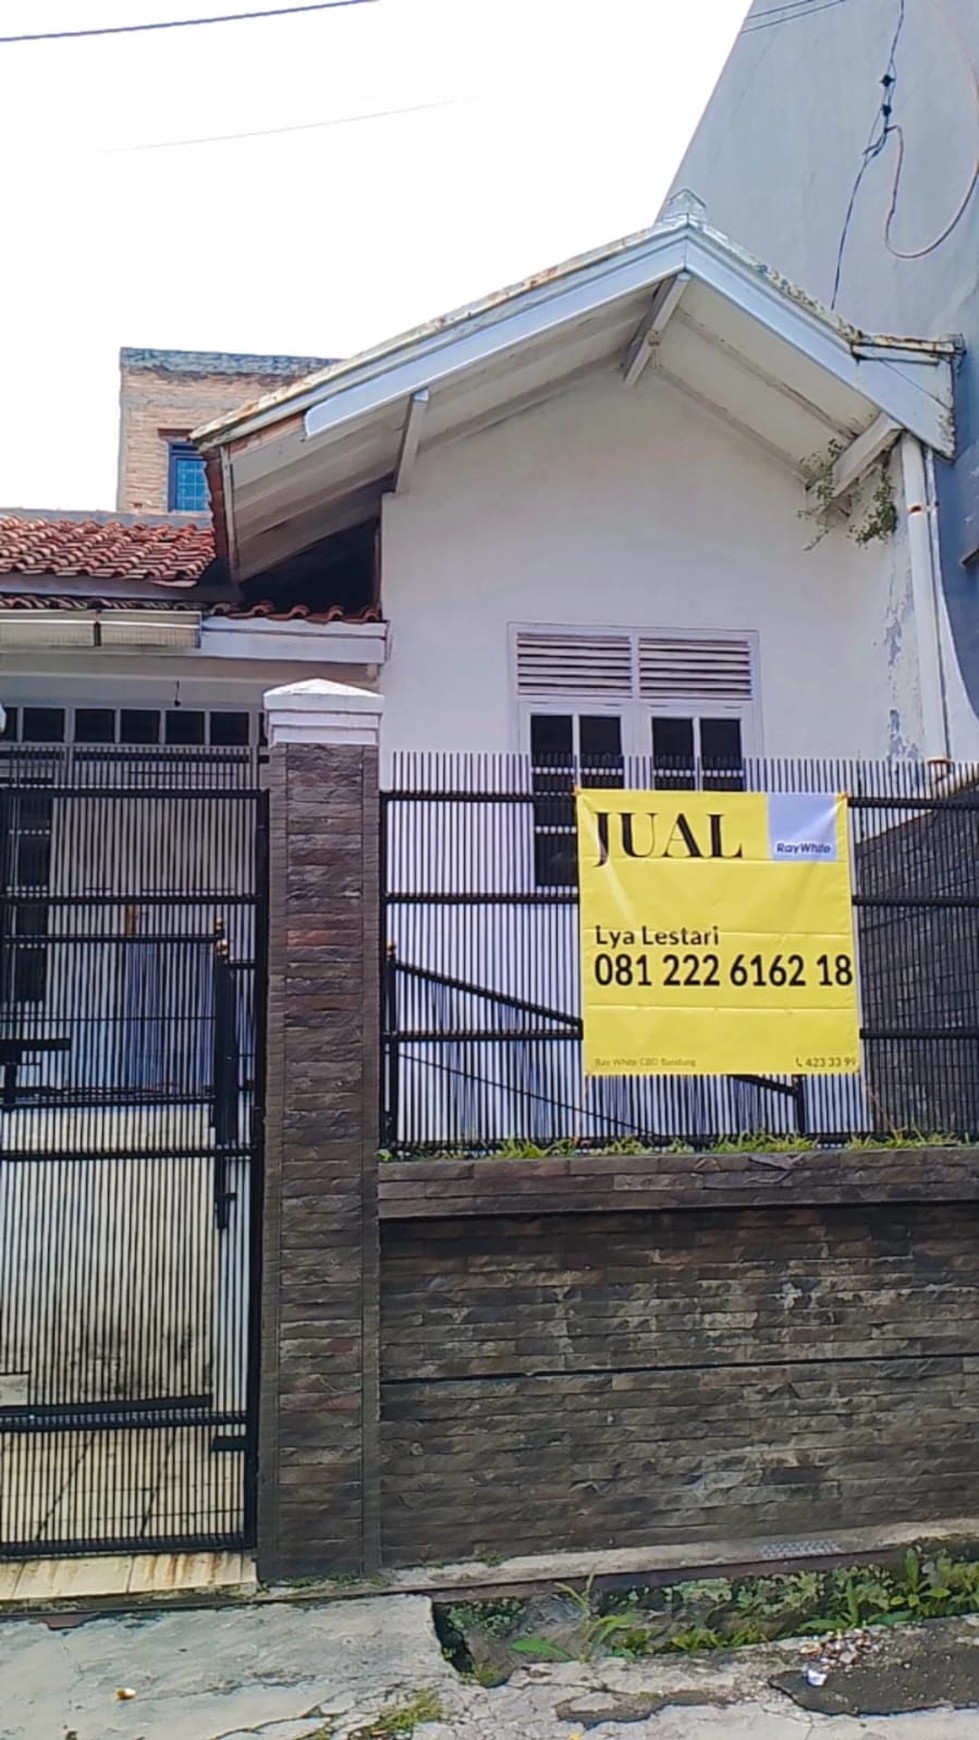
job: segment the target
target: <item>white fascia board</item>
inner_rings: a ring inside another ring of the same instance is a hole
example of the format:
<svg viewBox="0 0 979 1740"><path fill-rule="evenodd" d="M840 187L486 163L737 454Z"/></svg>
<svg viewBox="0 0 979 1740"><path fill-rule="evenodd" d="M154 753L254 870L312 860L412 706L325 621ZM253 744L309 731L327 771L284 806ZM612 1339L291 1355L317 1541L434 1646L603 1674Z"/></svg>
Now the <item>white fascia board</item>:
<svg viewBox="0 0 979 1740"><path fill-rule="evenodd" d="M397 364L373 370L370 377L340 388L305 413L304 432L307 439L340 432L348 422L432 387L470 367L479 366L621 298L650 288L684 268L686 249L685 232L666 235L637 256L617 256L572 281L549 287L546 298L501 305L462 332L457 330L420 343Z"/></svg>
<svg viewBox="0 0 979 1740"><path fill-rule="evenodd" d="M807 306L807 298L788 285L782 286L702 234L689 244L688 270L700 281L752 317L849 388L857 392L944 457L954 457L951 366L948 358L940 355L923 360L919 351L908 351L915 364L913 380L897 363L863 349L858 356L859 334L849 340L844 327L837 333L819 312Z"/></svg>
<svg viewBox="0 0 979 1740"><path fill-rule="evenodd" d="M237 622L219 618L205 619L202 629L200 656L240 660L279 660L290 663L345 664L364 666L383 666L387 657L387 623L346 623L314 624L305 622L279 623L247 619Z"/></svg>

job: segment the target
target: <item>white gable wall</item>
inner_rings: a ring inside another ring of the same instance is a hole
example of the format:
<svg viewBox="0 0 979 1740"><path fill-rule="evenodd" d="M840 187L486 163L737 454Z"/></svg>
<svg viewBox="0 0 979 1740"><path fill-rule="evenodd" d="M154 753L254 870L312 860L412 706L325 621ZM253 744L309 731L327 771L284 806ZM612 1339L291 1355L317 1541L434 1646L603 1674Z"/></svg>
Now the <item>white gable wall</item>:
<svg viewBox="0 0 979 1740"><path fill-rule="evenodd" d="M628 391L612 373L592 376L547 403L491 429L420 456L408 494L385 497L382 524L382 601L391 626L391 654L383 675L386 749L499 751L519 748L509 624L531 623L666 630L758 631L761 739L753 747L768 755L879 757L918 749L922 736L916 652L904 538L860 548L838 528L808 552L813 527L798 516L804 500L801 483L761 448L702 409L651 369Z"/></svg>

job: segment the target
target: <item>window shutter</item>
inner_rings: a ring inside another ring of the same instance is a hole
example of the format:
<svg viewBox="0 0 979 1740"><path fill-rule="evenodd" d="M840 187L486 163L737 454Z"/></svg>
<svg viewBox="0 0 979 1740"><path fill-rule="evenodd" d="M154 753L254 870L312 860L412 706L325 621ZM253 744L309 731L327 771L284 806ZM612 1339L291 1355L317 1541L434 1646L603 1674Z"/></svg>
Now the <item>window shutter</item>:
<svg viewBox="0 0 979 1740"><path fill-rule="evenodd" d="M708 703L715 701L751 701L753 693L750 645L746 640L731 638L690 639L639 636L639 692L642 699L650 701L687 700Z"/></svg>
<svg viewBox="0 0 979 1740"><path fill-rule="evenodd" d="M630 634L612 635L566 632L556 634L522 631L517 634L517 686L519 694L543 696L629 698L634 694L632 640Z"/></svg>

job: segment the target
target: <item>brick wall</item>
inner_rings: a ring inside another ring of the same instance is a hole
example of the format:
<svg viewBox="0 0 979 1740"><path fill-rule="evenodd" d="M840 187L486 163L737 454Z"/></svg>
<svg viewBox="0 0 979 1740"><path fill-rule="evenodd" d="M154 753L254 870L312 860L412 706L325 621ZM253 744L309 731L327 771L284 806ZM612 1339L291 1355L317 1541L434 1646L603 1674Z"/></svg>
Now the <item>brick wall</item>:
<svg viewBox="0 0 979 1740"><path fill-rule="evenodd" d="M571 1177L533 1186L531 1165L500 1188L497 1213L487 1212L493 1161L460 1187L432 1177L407 1198L409 1166L382 1169L382 1541L386 1564L434 1563L499 1554L692 1542L721 1537L823 1539L846 1527L948 1518L970 1512L979 1476L979 1291L975 1258L979 1224L975 1156L908 1154L826 1157L831 1178L819 1185L820 1160L806 1159L780 1207L776 1172L764 1206L712 1206L710 1194L750 1194L771 1158L724 1184L724 1162L686 1162L691 1191L703 1187L704 1206L663 1212L553 1213L577 1188ZM914 1196L919 1185L968 1202L867 1201L830 1206L790 1200L823 1188L845 1194L848 1165L860 1190ZM638 1162L630 1162L613 1203L644 1194ZM540 1213L540 1196L549 1194L553 1212ZM513 1214L519 1196L535 1213Z"/></svg>
<svg viewBox="0 0 979 1740"><path fill-rule="evenodd" d="M270 806L270 915L264 1300L262 1317L259 1566L263 1577L297 1577L326 1568L347 1572L374 1568L378 1485L370 1448L376 1435L378 894L377 832L363 833L363 815L377 816L377 751L362 747L290 743L272 752Z"/></svg>
<svg viewBox="0 0 979 1740"><path fill-rule="evenodd" d="M201 352L139 351L124 349L120 354L120 410L117 509L128 512L166 512L168 508L168 438L182 438L206 422L245 405L325 365L326 359L252 356Z"/></svg>

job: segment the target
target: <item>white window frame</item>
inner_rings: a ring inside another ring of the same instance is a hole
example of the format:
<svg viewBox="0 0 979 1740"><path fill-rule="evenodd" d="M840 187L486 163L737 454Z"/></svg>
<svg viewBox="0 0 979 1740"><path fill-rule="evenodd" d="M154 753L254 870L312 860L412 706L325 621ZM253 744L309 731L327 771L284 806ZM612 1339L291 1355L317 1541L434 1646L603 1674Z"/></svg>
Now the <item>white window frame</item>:
<svg viewBox="0 0 979 1740"><path fill-rule="evenodd" d="M734 717L742 723L742 754L747 760L763 755L759 670L760 660L760 638L757 630L717 628L679 629L666 627L521 622L508 624L511 745L517 753L530 753L530 721L532 714L614 716L622 720L622 756L652 757L651 721L655 717L699 718ZM707 700L678 693L674 698L651 700L640 699L637 694L615 698L571 693L564 695L520 693L517 686L517 637L523 634L594 637L631 635L635 649L641 636L693 642L729 638L746 643L750 662L752 695L750 700Z"/></svg>

